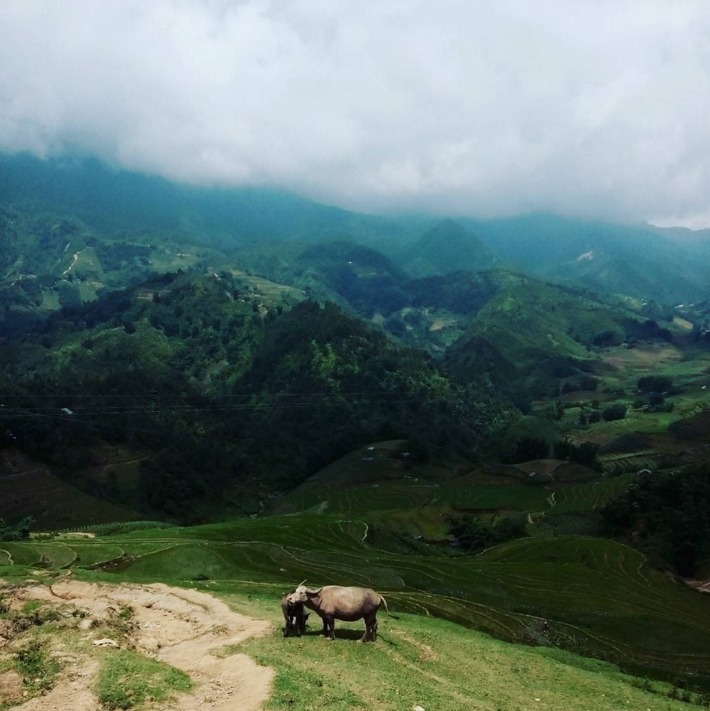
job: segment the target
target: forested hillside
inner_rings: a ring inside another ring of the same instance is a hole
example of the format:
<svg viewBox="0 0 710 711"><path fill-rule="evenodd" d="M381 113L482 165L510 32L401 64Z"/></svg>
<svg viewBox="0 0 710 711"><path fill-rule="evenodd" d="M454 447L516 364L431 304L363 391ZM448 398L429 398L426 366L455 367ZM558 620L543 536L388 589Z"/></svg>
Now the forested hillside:
<svg viewBox="0 0 710 711"><path fill-rule="evenodd" d="M554 396L565 383L573 390L595 389L592 369L604 347L635 344L638 340L672 340L672 334L667 325L658 322L609 299L601 300L578 289L562 287L524 276L502 273L499 277L497 290L478 312L466 331L447 351L445 361L448 368L462 378L486 374L498 389L512 396Z"/></svg>
<svg viewBox="0 0 710 711"><path fill-rule="evenodd" d="M467 468L492 457L494 467L476 485L507 481L507 466L556 455L561 463L587 452L586 465L623 475L647 465L668 469L695 462L705 437L702 417L708 297L679 306L667 299L702 292L704 282L696 268L683 270L690 254L697 261L704 244L675 233L538 216L488 221L374 217L321 206L293 196L254 189L241 191L199 190L77 159L40 161L22 155L0 159L0 293L2 438L8 475L18 482L35 466L49 489L71 499L71 521L93 495L97 519L154 517L189 522L264 511L322 468L372 442L398 440L418 467ZM546 466L530 464L528 486L556 483ZM668 392L638 391L640 376L660 373ZM31 513L58 521L56 508L37 501ZM7 508L14 513L33 497L27 486ZM680 444L687 430L702 430L689 453ZM599 534L598 516L571 525ZM633 537L634 523L616 522L615 535ZM574 469L561 477L597 477L601 474ZM570 525L558 517L547 518L554 531ZM550 495L526 488L537 504ZM616 432L613 420L623 420L624 433ZM681 276L670 286L668 268ZM642 266L626 269L632 256ZM624 487L609 485L615 497Z"/></svg>
<svg viewBox="0 0 710 711"><path fill-rule="evenodd" d="M144 454L138 482L91 482L91 489L147 512L161 512L185 521L199 515L203 502L223 502L230 491L229 505L241 511L264 502L269 493L288 489L322 466L361 443L375 439L405 438L421 450L443 447L473 456L484 438L508 419L513 409L490 391L475 384L456 385L423 354L395 345L384 334L343 313L336 305L302 302L289 309L282 301L269 305L258 295L244 291L230 273L201 275L184 274L159 276L131 289L111 293L86 305L63 308L30 334L5 345L3 422L15 445L59 470L66 479L86 487L85 472L101 442L117 443Z"/></svg>

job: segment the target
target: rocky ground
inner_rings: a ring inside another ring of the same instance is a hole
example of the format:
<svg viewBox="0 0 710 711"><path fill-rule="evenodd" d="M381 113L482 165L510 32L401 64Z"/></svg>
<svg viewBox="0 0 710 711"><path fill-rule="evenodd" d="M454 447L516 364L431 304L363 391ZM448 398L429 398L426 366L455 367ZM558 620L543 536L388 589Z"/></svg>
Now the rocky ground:
<svg viewBox="0 0 710 711"><path fill-rule="evenodd" d="M258 665L247 656L238 652L238 646L245 639L270 632L269 623L232 612L227 605L206 593L170 587L162 584L113 586L92 584L67 579L44 585L30 584L19 586L0 583L0 709L11 707L28 711L94 711L101 707L95 689L100 663L108 648L124 648L158 659L187 673L195 685L190 693L174 695L172 699L149 708L182 711L208 709L215 711L257 711L269 696L274 671ZM55 672L32 679L24 678L12 660L39 640L46 651L47 663Z"/></svg>

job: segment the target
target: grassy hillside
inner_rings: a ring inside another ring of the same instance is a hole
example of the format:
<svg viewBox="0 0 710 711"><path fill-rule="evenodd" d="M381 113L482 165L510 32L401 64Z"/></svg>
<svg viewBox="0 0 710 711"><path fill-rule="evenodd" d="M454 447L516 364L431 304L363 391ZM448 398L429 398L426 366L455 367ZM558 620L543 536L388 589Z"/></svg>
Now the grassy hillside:
<svg viewBox="0 0 710 711"><path fill-rule="evenodd" d="M408 248L407 256L403 258L403 267L411 276L420 277L446 274L462 270L477 271L493 267L497 261L492 250L481 242L477 237L460 224L452 220L444 220L430 229L418 240Z"/></svg>
<svg viewBox="0 0 710 711"><path fill-rule="evenodd" d="M235 619L220 603L196 592L173 587L92 587L47 576L47 571L34 571L0 589L0 623L10 638L0 652L0 678L3 682L3 702L16 703L34 697L33 704L55 703L57 691L68 700L89 696L91 683L104 705L143 709L147 700L168 699L178 691L192 690L196 695L180 701L197 705L220 699L237 698L241 685L235 685L232 673L245 666L251 682L257 669L244 659L245 654L276 672L267 709L328 709L338 711L360 708L388 711L417 707L442 711L461 708L489 711L497 709L586 709L651 708L670 711L706 700L701 693L661 682L627 676L612 664L581 657L552 647L513 645L445 621L401 612L396 619L381 613L377 643L364 645L355 643L358 625L339 625L336 642L326 643L316 637L316 624L301 639L283 639L276 589L240 588L232 584L192 583L217 595L237 612L266 621L271 630L244 640L244 618ZM137 650L99 649L89 641L107 635L121 645L137 643ZM179 639L181 644L155 648L155 637ZM42 590L49 579L58 595L71 594L69 602ZM79 577L94 581L97 575L81 571ZM192 657L173 655L176 646L187 655L194 649ZM263 625L250 621L251 628L263 630ZM210 645L208 660L200 653Z"/></svg>
<svg viewBox="0 0 710 711"><path fill-rule="evenodd" d="M272 702L268 708L341 709L365 708L381 711L415 707L443 711L459 708L487 710L500 709L566 709L570 710L636 708L673 709L681 706L681 702L669 699L667 695L682 693L658 682L646 682L623 675L611 664L586 659L548 647L533 648L511 645L451 623L418 615L402 614L397 622L382 615L378 644L363 648L351 643L352 637L333 645L321 644L310 636L299 640L282 640L277 636L249 643L244 650L262 663L278 669ZM272 601L262 595L252 595L248 602L242 596L231 595L227 598L238 610L270 617L276 623Z"/></svg>
<svg viewBox="0 0 710 711"><path fill-rule="evenodd" d="M15 565L85 568L110 558L116 562L104 564L106 579L189 583L199 581L208 589L236 591L270 597L275 606L278 592L307 577L310 583L364 584L385 592L392 608L445 619L509 640L557 647L610 660L638 673L672 678L681 677L689 684L707 684L710 665L710 599L647 566L639 553L613 542L581 537L560 537L552 540L524 539L497 546L478 556L389 552L369 543L368 528L362 521L325 515L305 514L238 521L186 529L151 529L85 540L67 539L1 544L6 555Z"/></svg>
<svg viewBox="0 0 710 711"><path fill-rule="evenodd" d="M590 374L602 348L643 338L670 339L672 334L652 320L642 318L634 312L585 295L577 290L571 290L525 277L500 273L501 287L479 311L466 332L446 353L446 366L460 377L470 377L485 372L499 388L510 394L527 391L537 395L548 395L559 391L562 378L585 380Z"/></svg>

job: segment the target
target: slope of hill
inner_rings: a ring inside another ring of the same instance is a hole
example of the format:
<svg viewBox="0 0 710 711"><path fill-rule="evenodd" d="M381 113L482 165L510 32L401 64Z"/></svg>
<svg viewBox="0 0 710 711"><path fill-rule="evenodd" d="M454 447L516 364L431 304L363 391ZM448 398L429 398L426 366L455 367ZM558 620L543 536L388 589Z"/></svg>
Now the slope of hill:
<svg viewBox="0 0 710 711"><path fill-rule="evenodd" d="M287 193L266 188L221 189L192 187L173 183L161 178L114 169L94 159L67 156L55 159L41 160L25 154L8 155L0 153L0 204L34 212L47 212L75 216L93 229L111 234L138 233L148 230L215 247L228 247L260 240L306 239L316 241L348 237L372 244L387 241L397 242L408 237L417 220L396 221L327 206Z"/></svg>
<svg viewBox="0 0 710 711"><path fill-rule="evenodd" d="M312 298L331 300L369 319L375 311L391 312L407 303L408 297L401 289L407 277L390 259L381 252L353 241L339 240L323 242L313 245L295 242L262 245L239 249L232 253L233 258L246 268L265 275L276 281L292 285L302 290Z"/></svg>
<svg viewBox="0 0 710 711"><path fill-rule="evenodd" d="M422 277L464 270L477 271L495 266L496 260L493 251L462 225L452 220L444 220L433 227L406 250L405 256L401 258L404 270L414 277Z"/></svg>
<svg viewBox="0 0 710 711"><path fill-rule="evenodd" d="M281 592L306 577L315 586L326 583L370 586L386 595L391 608L444 619L511 641L555 647L604 658L645 676L678 679L691 688L708 688L710 599L652 569L638 552L614 542L564 535L554 539L523 539L496 546L477 556L449 555L435 549L426 554L419 552L390 552L379 547L362 520L313 513L278 517L263 517L183 529L149 529L85 540L65 539L3 544L14 564L5 567L10 573L14 566L36 566L40 559L53 568L68 564L82 577L82 570L103 559L103 580L176 583L229 593L247 593L268 600L276 614ZM383 640L394 622L382 614Z"/></svg>
<svg viewBox="0 0 710 711"><path fill-rule="evenodd" d="M75 580L53 581L50 588L37 570L1 590L6 639L0 657L4 698L8 703L25 702L88 711L99 705L133 707L149 694L164 701L151 701L151 708L210 707L225 711L238 698L241 711L259 708L340 709L367 708L376 711L398 711L403 708L447 709L462 708L534 708L549 711L560 709L614 711L623 707L672 711L687 707L687 700L702 704L703 695L663 683L629 677L613 665L555 649L509 644L445 621L416 615L380 616L379 641L364 648L353 641L358 630L339 625L336 644L319 644L312 627L302 639L283 639L278 627L282 624L275 587L229 590L213 583L195 583L201 590L145 584L101 584ZM31 665L16 661L14 656L29 646L37 652ZM89 643L105 634L123 649L101 648ZM94 623L88 631L81 623L89 619ZM60 623L39 624L59 617ZM64 653L69 642L73 654ZM117 674L130 668L130 674Z"/></svg>
<svg viewBox="0 0 710 711"><path fill-rule="evenodd" d="M140 476L125 502L185 519L217 515L222 508L252 509L272 491L293 485L344 452L370 440L391 437L410 438L425 447L445 447L473 453L483 440L508 417L514 408L480 386L455 384L422 354L395 345L384 334L343 313L333 305L302 302L290 309L279 293L270 296L249 291L233 274L160 275L130 290L110 293L91 303L57 312L34 333L4 344L2 420L21 446L35 457L62 470L70 482L81 484L96 447L107 441L149 454L141 464Z"/></svg>
<svg viewBox="0 0 710 711"><path fill-rule="evenodd" d="M710 255L710 243L706 240L678 240L676 233L645 225L620 225L540 214L493 220L464 220L482 242L488 246L499 258L518 265L525 270L543 277L590 285L607 292L616 292L663 303L695 301L708 293L710 281L703 266Z"/></svg>
<svg viewBox="0 0 710 711"><path fill-rule="evenodd" d="M588 378L594 361L598 359L597 348L638 339L671 339L670 331L632 311L586 296L582 292L520 276L501 273L499 290L480 310L464 335L449 348L445 358L447 368L461 378L478 377L485 373L496 386L512 396L516 391L526 391L538 395L555 395L559 389L561 378Z"/></svg>

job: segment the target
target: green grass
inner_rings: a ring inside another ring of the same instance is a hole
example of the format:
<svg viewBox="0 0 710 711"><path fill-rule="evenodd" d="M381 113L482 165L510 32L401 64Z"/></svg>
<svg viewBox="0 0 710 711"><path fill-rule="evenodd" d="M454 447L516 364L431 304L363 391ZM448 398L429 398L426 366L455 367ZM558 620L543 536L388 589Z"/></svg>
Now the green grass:
<svg viewBox="0 0 710 711"><path fill-rule="evenodd" d="M247 653L260 663L277 669L270 709L322 709L338 711L361 708L376 711L393 711L421 706L429 711L450 711L454 709L479 709L509 711L535 709L581 711L585 710L614 711L623 708L669 711L689 707L662 695L671 691L668 685L657 682L645 684L656 693L639 688L641 682L623 674L613 664L580 657L548 646L532 647L510 644L452 623L420 615L401 614L398 621L381 613L379 617L379 635L377 643L361 645L354 641L360 633L360 624L340 624L336 629L336 642L324 641L313 631L301 638L283 639L278 632L263 638L249 641L233 650ZM228 595L227 599L239 612L271 618L278 625L277 608L267 596L252 593L247 599L244 595Z"/></svg>
<svg viewBox="0 0 710 711"><path fill-rule="evenodd" d="M76 554L76 565L84 567L89 567L100 563L104 563L120 557L125 551L118 546L89 543L84 545L79 541L70 544L72 549Z"/></svg>
<svg viewBox="0 0 710 711"><path fill-rule="evenodd" d="M309 511L352 516L367 520L382 521L382 512L391 512L394 519L402 518L401 512L408 511L407 519L427 519L426 511L431 509L469 511L512 510L526 512L541 512L550 508L549 498L552 491L556 491L557 502L565 501L566 510L592 510L615 498L628 484L628 479L598 479L594 481L556 487L552 490L537 483L521 483L510 476L490 476L483 482L478 474L473 473L437 482L390 479L374 483L351 485L341 484L336 487L311 480L286 496L279 508L285 512ZM411 514L419 509L421 515ZM521 470L520 479L526 476ZM403 529L399 524L392 528ZM498 483L490 482L497 478Z"/></svg>
<svg viewBox="0 0 710 711"><path fill-rule="evenodd" d="M634 475L628 474L615 477L610 477L559 489L555 494L554 500L555 504L551 508L554 513L591 511L604 505L616 498L625 491L633 480Z"/></svg>
<svg viewBox="0 0 710 711"><path fill-rule="evenodd" d="M201 587L226 586L231 590L273 590L275 597L304 578L314 585L327 583L367 585L384 592L395 608L442 618L513 641L528 641L529 626L542 617L555 626L558 646L614 661L623 667L661 676L683 675L710 683L710 598L683 586L648 566L639 552L611 541L580 536L520 539L490 549L477 556L457 554L412 542L412 546L400 546L375 533L368 539L369 526L362 521L318 514L304 514L243 520L190 528L150 529L107 538L65 544L77 552L76 573L95 545L97 558L122 549L125 553L120 565L92 575L109 580L162 581ZM14 551L26 550L26 559L37 560L34 543L14 544ZM590 501L596 496L591 484L587 484Z"/></svg>
<svg viewBox="0 0 710 711"><path fill-rule="evenodd" d="M46 640L35 639L30 641L17 651L14 657L14 667L22 678L23 684L27 689L29 694L34 695L50 689L59 670L59 662L50 656Z"/></svg>
<svg viewBox="0 0 710 711"><path fill-rule="evenodd" d="M130 709L142 706L148 702L159 702L166 701L176 692L188 692L192 687L192 682L185 673L169 665L128 650L112 650L107 652L102 662L95 688L100 702L107 709Z"/></svg>

